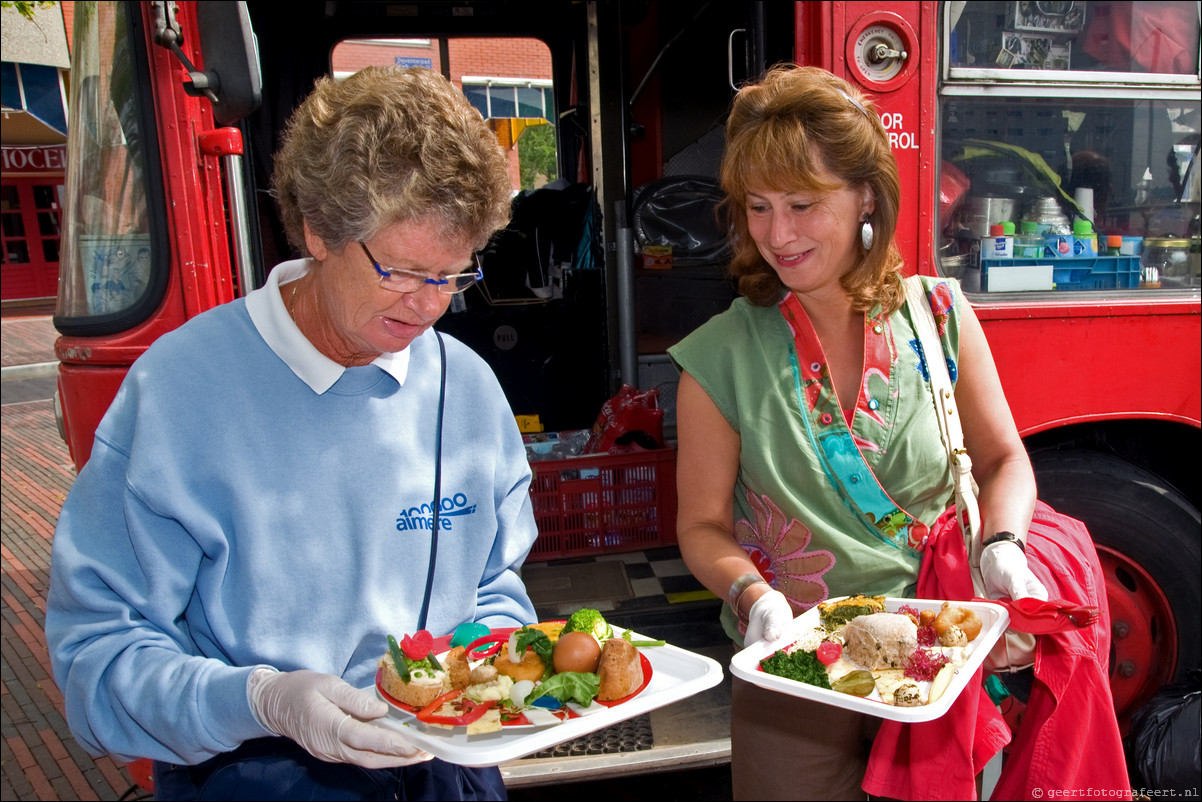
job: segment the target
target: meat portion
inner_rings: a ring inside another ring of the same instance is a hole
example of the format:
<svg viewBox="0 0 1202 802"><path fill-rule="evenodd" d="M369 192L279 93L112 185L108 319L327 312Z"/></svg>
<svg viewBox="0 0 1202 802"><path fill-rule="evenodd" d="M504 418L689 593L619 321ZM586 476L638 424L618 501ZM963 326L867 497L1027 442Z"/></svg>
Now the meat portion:
<svg viewBox="0 0 1202 802"><path fill-rule="evenodd" d="M894 613L876 613L853 618L842 629L847 659L873 670L904 668L908 659L917 647L917 627L908 616Z"/></svg>

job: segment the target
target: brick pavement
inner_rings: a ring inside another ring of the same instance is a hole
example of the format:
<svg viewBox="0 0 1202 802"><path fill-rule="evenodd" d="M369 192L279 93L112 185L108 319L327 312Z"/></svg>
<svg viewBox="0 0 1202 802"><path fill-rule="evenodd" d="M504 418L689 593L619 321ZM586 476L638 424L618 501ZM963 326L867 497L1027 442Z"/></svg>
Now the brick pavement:
<svg viewBox="0 0 1202 802"><path fill-rule="evenodd" d="M56 360L53 347L57 335L48 310L36 308L23 309L4 309L0 324L3 346L0 350L0 364L4 367L37 364Z"/></svg>
<svg viewBox="0 0 1202 802"><path fill-rule="evenodd" d="M52 399L5 404L0 420L2 455L0 474L0 633L3 657L0 666L0 798L7 800L117 800L134 786L126 770L109 757L94 759L72 738L64 719L63 699L51 675L43 628L52 536L59 511L76 473L65 445L57 435ZM3 320L3 366L53 361L54 331L47 314L5 310Z"/></svg>

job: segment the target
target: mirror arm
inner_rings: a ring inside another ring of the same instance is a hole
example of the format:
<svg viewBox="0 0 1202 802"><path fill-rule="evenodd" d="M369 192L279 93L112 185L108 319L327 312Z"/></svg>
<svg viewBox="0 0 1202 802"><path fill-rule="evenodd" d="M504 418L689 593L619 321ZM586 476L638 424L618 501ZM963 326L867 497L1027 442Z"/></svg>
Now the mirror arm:
<svg viewBox="0 0 1202 802"><path fill-rule="evenodd" d="M182 32L174 14L174 6L169 0L154 3L154 42L172 51L187 71L188 77L184 82L185 92L192 96L205 96L214 104L220 102L215 91L220 88L218 78L214 73L199 71L182 50L180 46L182 39Z"/></svg>

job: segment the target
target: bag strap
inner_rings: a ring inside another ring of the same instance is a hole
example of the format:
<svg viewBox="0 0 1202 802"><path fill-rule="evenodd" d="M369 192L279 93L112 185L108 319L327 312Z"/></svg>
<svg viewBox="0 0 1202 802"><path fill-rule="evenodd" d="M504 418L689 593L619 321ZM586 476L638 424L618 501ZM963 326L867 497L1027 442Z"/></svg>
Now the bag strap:
<svg viewBox="0 0 1202 802"><path fill-rule="evenodd" d="M958 518L968 544L971 565L978 566L980 561L981 524L979 507L973 483L971 460L964 446L964 438L953 388L941 340L938 334L931 306L920 277L914 276L904 280L911 316L921 345L929 376L939 423L953 476Z"/></svg>

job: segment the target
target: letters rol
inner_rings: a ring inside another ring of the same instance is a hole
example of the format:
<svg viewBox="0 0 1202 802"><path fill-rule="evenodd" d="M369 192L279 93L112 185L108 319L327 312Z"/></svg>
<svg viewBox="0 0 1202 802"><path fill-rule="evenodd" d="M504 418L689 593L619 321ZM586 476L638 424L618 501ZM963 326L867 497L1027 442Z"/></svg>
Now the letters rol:
<svg viewBox="0 0 1202 802"><path fill-rule="evenodd" d="M919 149L918 139L913 132L900 130L904 127L903 116L900 112L885 112L880 115L883 127L888 133L891 150L898 150Z"/></svg>

